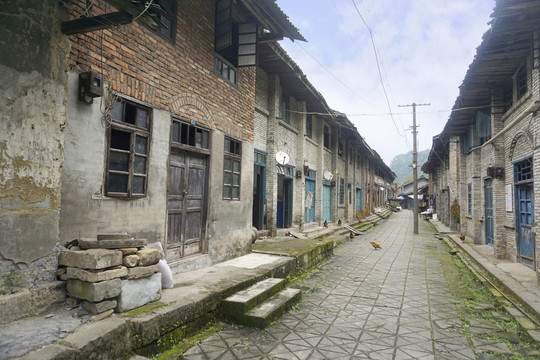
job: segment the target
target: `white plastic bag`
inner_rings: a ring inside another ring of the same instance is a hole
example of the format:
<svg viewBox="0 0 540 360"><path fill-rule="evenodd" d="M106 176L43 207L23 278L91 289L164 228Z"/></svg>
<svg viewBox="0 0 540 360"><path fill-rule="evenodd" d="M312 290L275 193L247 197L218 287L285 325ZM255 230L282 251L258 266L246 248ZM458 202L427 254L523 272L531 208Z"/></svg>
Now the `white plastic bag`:
<svg viewBox="0 0 540 360"><path fill-rule="evenodd" d="M161 259L160 261L159 259L159 264L161 273L162 285L162 289L168 289L173 288L173 279L171 270L167 263L167 261L163 259Z"/></svg>

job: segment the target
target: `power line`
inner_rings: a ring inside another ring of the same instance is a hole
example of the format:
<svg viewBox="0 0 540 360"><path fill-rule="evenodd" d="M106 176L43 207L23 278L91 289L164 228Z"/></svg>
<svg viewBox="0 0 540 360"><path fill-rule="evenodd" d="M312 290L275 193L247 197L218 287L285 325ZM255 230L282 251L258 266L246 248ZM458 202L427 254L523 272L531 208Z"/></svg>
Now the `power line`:
<svg viewBox="0 0 540 360"><path fill-rule="evenodd" d="M379 58L374 39L373 34L371 29L360 12L355 1L356 0L351 0L357 12L364 24L368 30L370 37L375 56L376 63L379 77L380 81L385 97L391 118L394 125L399 136L407 137L403 134L401 134L395 121L392 112L390 103L386 89L384 83L379 62Z"/></svg>
<svg viewBox="0 0 540 360"><path fill-rule="evenodd" d="M376 105L371 103L367 100L362 97L356 92L343 82L334 74L323 64L318 60L306 49L298 42L294 42L304 51L316 62L336 80L353 94L366 103L376 108L379 108Z"/></svg>

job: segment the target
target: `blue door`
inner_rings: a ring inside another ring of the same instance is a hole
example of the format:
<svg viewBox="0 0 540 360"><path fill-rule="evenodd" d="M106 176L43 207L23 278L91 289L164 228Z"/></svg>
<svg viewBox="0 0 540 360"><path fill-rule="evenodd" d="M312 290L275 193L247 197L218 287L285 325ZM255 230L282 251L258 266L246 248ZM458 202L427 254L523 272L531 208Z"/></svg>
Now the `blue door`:
<svg viewBox="0 0 540 360"><path fill-rule="evenodd" d="M518 261L534 269L535 267L535 236L532 228L534 221L534 200L532 161L532 157L514 165L516 218L516 229L517 245Z"/></svg>
<svg viewBox="0 0 540 360"><path fill-rule="evenodd" d="M323 185L323 216L322 221L325 222L323 221L331 222L332 220L332 212L331 208L332 204L332 187L329 185Z"/></svg>
<svg viewBox="0 0 540 360"><path fill-rule="evenodd" d="M315 181L306 179L306 192L305 197L306 201L305 214L305 222L307 223L314 222L315 220Z"/></svg>
<svg viewBox="0 0 540 360"><path fill-rule="evenodd" d="M356 205L355 210L357 211L362 209L362 191L360 187L357 187L356 190Z"/></svg>
<svg viewBox="0 0 540 360"><path fill-rule="evenodd" d="M486 244L493 246L493 194L492 179L486 179L484 184L485 198L485 224Z"/></svg>

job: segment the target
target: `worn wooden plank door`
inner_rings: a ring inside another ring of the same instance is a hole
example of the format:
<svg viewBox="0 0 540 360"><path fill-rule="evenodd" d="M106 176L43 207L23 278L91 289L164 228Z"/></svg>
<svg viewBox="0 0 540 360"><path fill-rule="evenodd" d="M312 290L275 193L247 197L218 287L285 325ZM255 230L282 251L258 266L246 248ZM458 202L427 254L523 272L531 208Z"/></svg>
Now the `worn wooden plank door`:
<svg viewBox="0 0 540 360"><path fill-rule="evenodd" d="M177 151L171 154L169 168L168 203L167 253L169 261L191 255L201 253L203 249L203 235L206 200L205 198L207 185L207 156L191 153Z"/></svg>
<svg viewBox="0 0 540 360"><path fill-rule="evenodd" d="M306 185L305 198L306 204L304 205L308 205L306 201L309 201L309 207L305 207L305 221L306 223L310 223L315 221L315 181L306 179Z"/></svg>
<svg viewBox="0 0 540 360"><path fill-rule="evenodd" d="M535 236L532 228L534 219L533 194L533 188L531 184L530 184L516 186L516 205L517 228L516 228L518 240L518 260L522 263L534 269L535 257Z"/></svg>
<svg viewBox="0 0 540 360"><path fill-rule="evenodd" d="M323 185L323 217L322 221L325 222L323 221L331 222L332 220L332 187L329 185Z"/></svg>
<svg viewBox="0 0 540 360"><path fill-rule="evenodd" d="M493 246L493 237L494 233L493 222L493 183L492 179L486 179L484 183L485 203L485 226L486 244Z"/></svg>

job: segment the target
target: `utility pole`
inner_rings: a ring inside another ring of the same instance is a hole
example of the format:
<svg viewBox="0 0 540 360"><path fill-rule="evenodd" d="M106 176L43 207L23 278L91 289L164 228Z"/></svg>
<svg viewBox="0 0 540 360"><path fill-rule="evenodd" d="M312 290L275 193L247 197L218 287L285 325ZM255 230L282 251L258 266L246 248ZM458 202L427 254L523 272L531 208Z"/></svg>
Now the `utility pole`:
<svg viewBox="0 0 540 360"><path fill-rule="evenodd" d="M413 208L414 230L414 234L418 234L418 195L417 170L418 166L417 161L417 140L416 109L417 106L428 106L431 104L419 104L413 103L409 105L398 105L398 107L413 107L413 124L412 128L413 138L413 165L412 163L413 171Z"/></svg>

